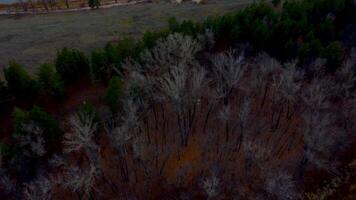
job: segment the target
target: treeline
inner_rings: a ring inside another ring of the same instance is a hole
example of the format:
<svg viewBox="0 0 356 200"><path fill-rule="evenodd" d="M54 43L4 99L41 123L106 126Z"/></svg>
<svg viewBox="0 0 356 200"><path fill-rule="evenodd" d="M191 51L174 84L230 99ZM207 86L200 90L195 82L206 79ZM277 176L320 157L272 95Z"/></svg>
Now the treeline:
<svg viewBox="0 0 356 200"><path fill-rule="evenodd" d="M17 64L12 61L4 72L9 89L16 96L36 92L41 88L49 94L63 96L64 92L62 82L72 81L83 75L91 74L94 78L109 79L114 69L120 69L121 64L128 58L139 59L140 53L153 47L157 40L175 32L195 37L209 30L213 32L217 41L217 48L222 45L226 50L229 46L236 47L242 44L250 44L252 53L263 51L283 62L298 59L301 66L306 66L317 58L325 58L329 69L333 71L342 64L346 50L352 46L355 39L351 30L355 30L356 16L354 15L355 3L351 0L313 0L291 1L283 1L283 9L277 12L271 5L264 3L254 4L241 11L218 17L212 17L201 23L195 23L191 21L178 22L175 18L169 19L169 29L157 32L146 32L141 40L136 40L132 38L128 38L121 40L115 44L110 43L102 50L93 51L89 59L78 50L64 49L58 53L54 66L47 64L40 67L38 74L38 84Z"/></svg>
<svg viewBox="0 0 356 200"><path fill-rule="evenodd" d="M324 58L328 59L328 67L333 71L342 64L345 49L353 45L349 40L353 41L356 39L349 33L355 30L356 18L354 14L355 6L355 2L348 0L288 0L283 2L282 10L278 11L269 5L264 3L251 5L242 11L225 15L220 17L214 17L208 18L204 23L194 23L190 21L185 21L179 24L175 19L170 20L170 30L194 36L208 29L213 31L218 42L222 42L230 46L237 46L243 44L250 44L254 52L264 51L283 62L298 59L301 64L308 64L316 58Z"/></svg>

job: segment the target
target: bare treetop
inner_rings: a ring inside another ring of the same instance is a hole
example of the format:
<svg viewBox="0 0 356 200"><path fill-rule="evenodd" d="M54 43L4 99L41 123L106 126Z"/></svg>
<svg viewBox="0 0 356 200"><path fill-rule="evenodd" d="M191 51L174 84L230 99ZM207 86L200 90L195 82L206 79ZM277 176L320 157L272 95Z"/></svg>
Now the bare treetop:
<svg viewBox="0 0 356 200"><path fill-rule="evenodd" d="M65 151L68 152L72 152L79 151L82 149L95 149L99 148L97 146L93 140L94 134L97 130L98 126L96 122L94 122L94 117L96 116L89 116L82 113L77 113L70 117L69 122L70 123L72 132L69 132L64 135L64 139Z"/></svg>
<svg viewBox="0 0 356 200"><path fill-rule="evenodd" d="M38 179L30 183L25 185L24 195L26 200L48 200L52 199L52 193L53 185L50 179L47 178L43 176L40 176Z"/></svg>

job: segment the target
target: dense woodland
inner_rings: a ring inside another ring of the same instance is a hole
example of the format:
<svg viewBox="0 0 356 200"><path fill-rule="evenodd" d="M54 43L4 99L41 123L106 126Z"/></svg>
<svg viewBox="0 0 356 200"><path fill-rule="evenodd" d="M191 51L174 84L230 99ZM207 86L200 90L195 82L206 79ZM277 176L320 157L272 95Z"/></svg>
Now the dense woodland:
<svg viewBox="0 0 356 200"><path fill-rule="evenodd" d="M17 61L12 61L4 71L5 80L0 83L0 199L19 199L38 200L61 199L208 199L295 200L356 199L356 93L355 89L356 51L356 3L351 0L289 0L270 3L257 3L237 12L209 18L202 22L169 20L167 29L145 33L140 39L125 37L87 55L78 50L65 48L59 51L53 63L43 63L35 75L28 74Z"/></svg>

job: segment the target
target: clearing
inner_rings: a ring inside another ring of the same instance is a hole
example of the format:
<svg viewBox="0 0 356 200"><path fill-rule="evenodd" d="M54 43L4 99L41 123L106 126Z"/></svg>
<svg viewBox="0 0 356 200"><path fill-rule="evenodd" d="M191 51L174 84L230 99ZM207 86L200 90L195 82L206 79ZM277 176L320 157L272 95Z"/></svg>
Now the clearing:
<svg viewBox="0 0 356 200"><path fill-rule="evenodd" d="M24 66L31 72L40 64L46 62L52 62L58 50L64 47L75 48L79 49L88 54L94 49L103 47L107 42L116 40L121 37L130 36L138 36L146 30L154 30L166 27L168 18L173 16L180 20L187 19L198 20L202 20L209 16L220 15L243 7L252 2L252 0L211 0L205 4L199 5L189 2L178 5L163 2L159 3L152 3L133 5L88 11L64 13L58 13L38 15L31 15L11 17L0 16L0 70L2 70L10 60L15 60Z"/></svg>

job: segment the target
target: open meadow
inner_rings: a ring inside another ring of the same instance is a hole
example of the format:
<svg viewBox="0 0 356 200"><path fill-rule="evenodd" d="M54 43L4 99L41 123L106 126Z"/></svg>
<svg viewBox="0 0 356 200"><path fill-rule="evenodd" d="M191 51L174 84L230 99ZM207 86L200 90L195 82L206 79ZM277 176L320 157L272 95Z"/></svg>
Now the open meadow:
<svg viewBox="0 0 356 200"><path fill-rule="evenodd" d="M167 26L167 18L175 17L179 20L190 19L197 21L204 19L208 16L220 15L240 8L251 2L251 0L209 0L207 4L199 5L189 2L178 5L163 2L159 3L151 3L134 5L89 11L40 15L8 17L0 16L0 70L2 71L9 61L15 59L32 73L41 63L48 62L52 62L57 51L65 47L76 48L88 53L94 49L103 47L107 42L116 40L126 36L138 36L146 30L156 30Z"/></svg>

